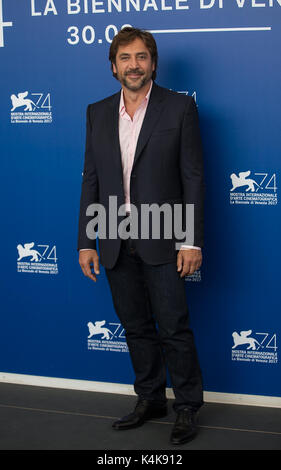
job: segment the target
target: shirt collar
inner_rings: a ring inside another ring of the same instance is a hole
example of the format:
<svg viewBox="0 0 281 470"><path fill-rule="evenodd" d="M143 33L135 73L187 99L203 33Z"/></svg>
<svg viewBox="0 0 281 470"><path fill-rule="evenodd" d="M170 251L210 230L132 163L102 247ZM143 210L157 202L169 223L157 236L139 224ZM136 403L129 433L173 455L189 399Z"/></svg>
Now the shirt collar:
<svg viewBox="0 0 281 470"><path fill-rule="evenodd" d="M126 111L124 100L124 96L123 89L122 87L121 91L119 109L119 114L123 117ZM147 105L149 100L152 88L153 83L152 79L151 82L150 87L140 106L144 103Z"/></svg>

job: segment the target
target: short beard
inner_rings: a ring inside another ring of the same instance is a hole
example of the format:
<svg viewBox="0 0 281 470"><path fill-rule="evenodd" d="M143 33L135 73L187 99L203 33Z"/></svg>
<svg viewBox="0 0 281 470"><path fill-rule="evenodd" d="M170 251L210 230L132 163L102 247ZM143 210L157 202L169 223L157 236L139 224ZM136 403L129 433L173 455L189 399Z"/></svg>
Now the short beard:
<svg viewBox="0 0 281 470"><path fill-rule="evenodd" d="M121 83L128 89L131 91L137 91L143 87L150 79L150 78L148 79L144 76L138 84L129 84L125 76L125 79L124 77Z"/></svg>
<svg viewBox="0 0 281 470"><path fill-rule="evenodd" d="M137 91L139 90L150 81L151 77L147 77L144 73L142 76L141 80L137 84L133 84L129 83L126 77L126 75L122 77L121 78L117 72L117 77L121 84L125 86L128 90L133 91Z"/></svg>

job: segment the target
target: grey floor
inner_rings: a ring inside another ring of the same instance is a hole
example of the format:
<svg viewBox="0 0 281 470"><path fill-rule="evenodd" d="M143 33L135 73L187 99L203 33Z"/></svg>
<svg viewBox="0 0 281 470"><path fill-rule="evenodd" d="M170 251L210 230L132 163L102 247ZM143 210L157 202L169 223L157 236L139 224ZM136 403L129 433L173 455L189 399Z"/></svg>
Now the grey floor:
<svg viewBox="0 0 281 470"><path fill-rule="evenodd" d="M169 401L169 412L167 417L147 422L140 428L124 431L114 431L111 426L114 420L128 413L133 409L136 399L132 396L28 386L0 383L0 450L7 450L124 450L165 450L177 453L192 450L281 450L281 409L274 408L206 403L201 409L199 415L199 434L195 440L182 446L173 446L169 444L169 437L175 418L172 408L172 401Z"/></svg>

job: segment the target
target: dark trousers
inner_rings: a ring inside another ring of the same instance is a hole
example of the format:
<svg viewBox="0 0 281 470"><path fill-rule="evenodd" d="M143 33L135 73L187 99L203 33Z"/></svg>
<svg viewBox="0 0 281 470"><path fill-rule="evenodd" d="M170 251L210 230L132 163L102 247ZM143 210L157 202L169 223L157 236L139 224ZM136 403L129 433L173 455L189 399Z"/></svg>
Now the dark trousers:
<svg viewBox="0 0 281 470"><path fill-rule="evenodd" d="M161 404L166 402L165 388L166 384L166 365L169 372L175 397L173 407L175 411L187 407L197 410L203 403L202 379L192 332L189 326L188 310L184 280L177 271L176 263L171 263L154 266L144 263L135 250L134 240L122 240L120 253L116 265L111 269L105 269L112 295L115 310L125 331L126 338L136 378L134 385L135 392L140 397Z"/></svg>

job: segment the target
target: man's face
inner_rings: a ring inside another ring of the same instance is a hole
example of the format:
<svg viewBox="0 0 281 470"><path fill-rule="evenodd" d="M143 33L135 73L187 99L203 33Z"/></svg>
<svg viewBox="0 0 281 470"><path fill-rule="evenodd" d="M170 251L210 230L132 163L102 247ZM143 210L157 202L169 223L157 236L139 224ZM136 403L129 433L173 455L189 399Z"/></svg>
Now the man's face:
<svg viewBox="0 0 281 470"><path fill-rule="evenodd" d="M150 53L142 40L137 37L134 41L126 45L120 45L116 55L116 64L112 64L113 68L113 72L117 74L117 78L123 86L132 91L138 91L150 81L152 74L155 69L155 65L152 61Z"/></svg>

